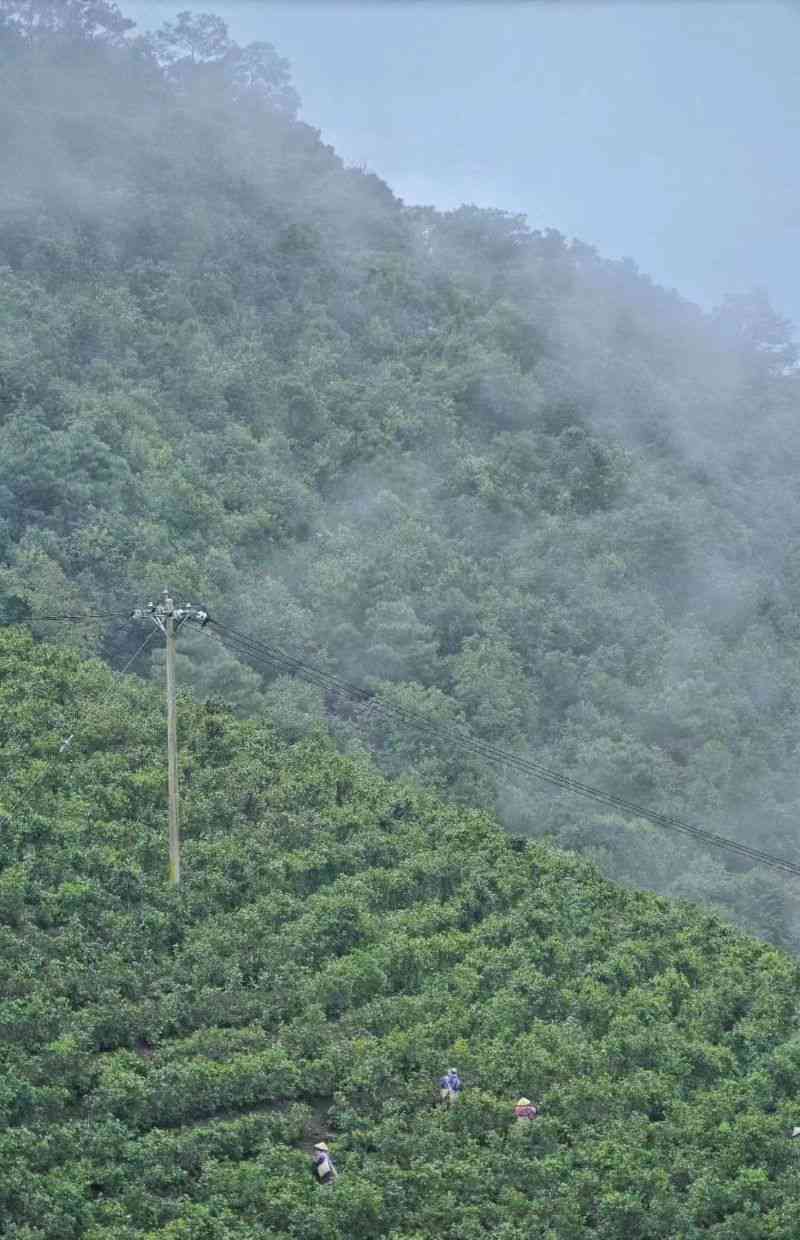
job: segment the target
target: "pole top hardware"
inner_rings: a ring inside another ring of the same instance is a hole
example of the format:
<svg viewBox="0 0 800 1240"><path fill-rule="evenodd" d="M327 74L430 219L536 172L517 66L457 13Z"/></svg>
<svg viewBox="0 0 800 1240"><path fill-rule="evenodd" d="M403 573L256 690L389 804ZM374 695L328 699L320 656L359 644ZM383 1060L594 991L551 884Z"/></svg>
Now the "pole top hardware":
<svg viewBox="0 0 800 1240"><path fill-rule="evenodd" d="M166 633L166 619L171 618L176 631L186 620L196 623L202 628L209 622L210 616L207 610L193 605L176 607L166 588L162 593L162 601L157 604L151 602L145 607L135 609L131 614L130 619L135 620L151 619L162 632Z"/></svg>

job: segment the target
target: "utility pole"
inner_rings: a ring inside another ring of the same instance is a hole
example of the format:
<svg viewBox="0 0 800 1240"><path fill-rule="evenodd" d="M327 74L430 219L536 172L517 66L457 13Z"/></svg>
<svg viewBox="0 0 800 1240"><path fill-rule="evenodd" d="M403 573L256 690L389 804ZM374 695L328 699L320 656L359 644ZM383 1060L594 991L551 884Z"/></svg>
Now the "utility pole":
<svg viewBox="0 0 800 1240"><path fill-rule="evenodd" d="M191 606L177 609L166 588L158 605L150 603L147 608L136 609L132 614L131 619L151 619L165 635L166 651L167 738L168 760L168 805L169 879L176 887L180 881L179 787L178 768L176 680L175 668L176 634L185 621L190 620L204 626L209 618L207 611Z"/></svg>
<svg viewBox="0 0 800 1240"><path fill-rule="evenodd" d="M178 777L176 687L175 665L176 635L174 608L171 599L164 593L164 625L166 641L167 742L168 746L168 777L169 869L170 881L177 885L180 880L179 794Z"/></svg>

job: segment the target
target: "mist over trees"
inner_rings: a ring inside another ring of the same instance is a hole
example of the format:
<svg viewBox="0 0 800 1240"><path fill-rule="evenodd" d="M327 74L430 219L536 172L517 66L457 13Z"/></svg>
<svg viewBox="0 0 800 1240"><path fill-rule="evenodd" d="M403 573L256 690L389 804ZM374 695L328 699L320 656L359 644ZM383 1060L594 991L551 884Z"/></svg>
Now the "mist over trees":
<svg viewBox="0 0 800 1240"><path fill-rule="evenodd" d="M367 685L437 721L537 758L588 782L786 856L794 856L799 805L800 669L796 655L800 595L798 374L792 330L760 291L730 298L712 315L650 282L631 261L609 262L587 245L504 212L465 206L451 213L402 203L377 175L347 166L299 115L288 63L269 42L238 47L220 17L183 13L148 35L135 30L114 3L0 0L0 89L6 121L0 164L0 617L118 663L134 652L141 636L118 622L70 627L35 622L36 614L124 611L168 585L226 622ZM503 779L454 751L376 719L361 727L314 689L186 637L181 653L183 682L252 714L265 713L293 741L323 720L346 751L370 746L381 766L463 803L495 808L509 829L585 852L617 879L710 903L779 945L800 947L796 894L790 883L541 788Z"/></svg>

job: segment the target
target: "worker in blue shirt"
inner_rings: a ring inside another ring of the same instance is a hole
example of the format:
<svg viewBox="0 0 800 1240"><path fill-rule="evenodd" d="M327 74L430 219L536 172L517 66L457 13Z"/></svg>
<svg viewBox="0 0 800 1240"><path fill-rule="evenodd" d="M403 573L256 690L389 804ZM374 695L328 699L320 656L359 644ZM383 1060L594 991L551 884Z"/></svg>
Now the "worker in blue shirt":
<svg viewBox="0 0 800 1240"><path fill-rule="evenodd" d="M448 1071L446 1075L440 1078L440 1099L443 1104L449 1106L453 1104L458 1098L458 1096L462 1089L462 1083L456 1069L451 1067Z"/></svg>

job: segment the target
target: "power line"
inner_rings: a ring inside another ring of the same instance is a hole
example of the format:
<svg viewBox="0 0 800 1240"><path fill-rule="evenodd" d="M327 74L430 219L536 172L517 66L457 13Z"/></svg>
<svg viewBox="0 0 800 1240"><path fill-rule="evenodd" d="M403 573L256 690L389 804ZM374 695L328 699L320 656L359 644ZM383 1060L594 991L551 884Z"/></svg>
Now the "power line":
<svg viewBox="0 0 800 1240"><path fill-rule="evenodd" d="M692 825L675 816L647 809L613 793L595 788L538 762L429 720L409 708L385 700L370 691L341 679L296 657L212 620L208 622L227 646L256 664L260 661L302 677L320 688L365 704L369 709L400 720L409 726L427 733L433 739L444 741L482 758L492 765L508 768L526 776L536 778L561 789L691 838L708 846L729 851L754 862L800 877L800 865L762 850Z"/></svg>
<svg viewBox="0 0 800 1240"><path fill-rule="evenodd" d="M155 635L154 629L145 638L119 671L113 674L115 678L109 688L96 704L98 708L103 706L117 689L117 679L125 674ZM2 811L6 816L10 816L18 807L21 802L44 777L49 767L45 767L26 789L15 800L8 809ZM59 755L65 753L69 748L75 736L74 732L63 738L58 750Z"/></svg>
<svg viewBox="0 0 800 1240"><path fill-rule="evenodd" d="M84 613L80 615L55 615L33 616L22 622L10 621L6 620L2 622L2 627L14 627L18 622L30 625L41 622L89 623L99 619L120 618L129 618L131 613L130 609L124 612L120 611L99 613Z"/></svg>
<svg viewBox="0 0 800 1240"><path fill-rule="evenodd" d="M267 647L259 653L258 644L240 634L235 648L251 659L261 653L274 665L310 680L321 687L365 701L373 708L426 732L434 739L445 739L493 764L512 769L527 776L532 776L611 808L617 809L694 838L710 846L727 849L754 861L800 876L800 867L789 861L736 841L701 829L672 816L648 810L621 797L592 787L534 761L479 740L456 733L449 729L433 723L407 708L383 700L363 689L342 682L292 656L286 656ZM231 643L233 631L229 631L225 644Z"/></svg>
<svg viewBox="0 0 800 1240"><path fill-rule="evenodd" d="M154 635L154 632L150 632L128 659L119 671L112 673L117 679L125 674L143 651ZM111 685L104 695L96 702L97 708L103 706L116 690L116 681L112 681ZM62 744L61 752L66 748L66 744L73 738L69 737Z"/></svg>
<svg viewBox="0 0 800 1240"><path fill-rule="evenodd" d="M30 623L42 621L59 621L75 623L85 622L89 622L100 619L111 619L130 618L131 613L131 609L124 611L119 611L99 613L85 613L78 615L37 616L31 617Z"/></svg>

